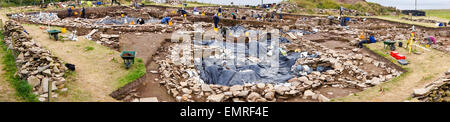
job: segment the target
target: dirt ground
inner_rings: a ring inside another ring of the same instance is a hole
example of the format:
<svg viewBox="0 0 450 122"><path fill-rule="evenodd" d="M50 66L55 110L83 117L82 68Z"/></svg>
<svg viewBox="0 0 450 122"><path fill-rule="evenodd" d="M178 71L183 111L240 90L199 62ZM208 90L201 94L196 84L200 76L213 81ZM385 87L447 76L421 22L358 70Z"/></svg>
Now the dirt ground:
<svg viewBox="0 0 450 122"><path fill-rule="evenodd" d="M119 56L119 52L111 50L94 42L80 38L80 41L76 42L67 41L65 42L56 42L48 38L47 34L36 25L23 25L32 37L58 57L67 62L77 65L76 78L74 81L67 84L69 89L68 95L61 98L57 101L117 101L107 95L117 88L116 81L127 72L123 67ZM329 98L333 98L333 101L364 101L370 102L401 101L408 100L414 88L422 88L425 84L436 80L437 76L450 68L450 55L436 50L435 49L420 55L412 54L407 54L406 50L402 48L398 51L405 55L410 64L402 67L408 70L408 72L399 77L362 91L358 89L348 88L343 89L341 88L325 87L317 89L320 93ZM158 79L160 74L156 73L151 73L151 71L158 71L158 65L154 62L159 58L164 57L164 53L159 52L161 47L165 47L170 43L164 43L165 38L170 38L170 34L166 33L161 34L147 33L128 33L122 35L120 40L121 50L129 50L136 49L138 58L142 58L147 68L147 74L143 77L144 85L140 86L138 90L138 97L157 97L159 101L174 101L173 97L167 93L167 89L160 85ZM339 39L333 40L329 40L329 35L324 32L324 37L319 36L316 41L329 48L346 52L351 52L352 46ZM379 52L388 53L384 51L382 42L372 44L366 46ZM370 65L359 67L365 70L372 69L372 72L379 72L382 70ZM315 101L296 98L294 98L286 101L301 102ZM86 46L94 47L93 51L84 51ZM3 85L0 81L0 93L3 93ZM358 53L367 54L367 50L363 50ZM2 96L0 96L0 101L2 101Z"/></svg>
<svg viewBox="0 0 450 122"><path fill-rule="evenodd" d="M411 95L414 88L423 88L425 84L429 83L436 80L440 74L446 71L450 68L450 55L440 51L432 49L420 55L414 54L408 54L407 50L403 48L399 48L397 51L401 54L405 55L407 60L410 64L402 67L409 71L394 79L393 80L385 82L377 86L369 88L363 91L350 96L345 97L336 99L336 101L353 101L376 102L385 102L402 101L411 99ZM366 45L370 48L388 55L388 59L394 59L384 51L382 41L377 43Z"/></svg>
<svg viewBox="0 0 450 122"><path fill-rule="evenodd" d="M170 33L157 34L153 33L138 33L140 34L133 33L128 33L122 35L120 41L121 48L125 47L126 48L135 48L137 52L137 57L143 59L146 65L147 71L146 75L142 79L145 85L141 86L138 95L140 97L156 97L160 101L174 101L174 98L167 93L167 89L159 84L159 81L154 80L159 78L159 74L154 74L150 71L158 71L159 66L155 61L154 57L163 57L157 54L163 54L157 50L161 47L167 47L169 43L164 43L165 39L170 39L171 35Z"/></svg>
<svg viewBox="0 0 450 122"><path fill-rule="evenodd" d="M3 65L0 63L0 97L0 102L13 102L17 101L16 99L14 87L13 89L9 82L5 80L3 73L4 73L3 69ZM3 24L7 19L7 18L4 14L4 13L5 10L3 8L0 12L0 18L2 21ZM0 51L0 57L3 57L4 55L3 51Z"/></svg>
<svg viewBox="0 0 450 122"><path fill-rule="evenodd" d="M101 45L97 44L93 41L87 40L79 36L79 40L77 42L69 41L62 42L49 39L48 35L36 25L24 25L24 28L31 34L32 38L49 50L55 55L64 61L76 65L76 73L75 80L68 83L69 93L65 96L61 97L56 101L117 101L108 95L110 93L118 87L118 79L124 76L127 72L123 66L119 53ZM93 47L94 49L90 51L85 50L86 47Z"/></svg>
<svg viewBox="0 0 450 122"><path fill-rule="evenodd" d="M15 91L10 84L8 80L7 82L5 79L3 68L3 66L4 65L0 64L0 69L3 69L1 70L0 71L0 102L14 102L18 101L16 100ZM0 57L3 57L4 55L4 51L0 51Z"/></svg>
<svg viewBox="0 0 450 122"><path fill-rule="evenodd" d="M136 49L138 58L142 58L145 64L152 58L152 55L156 53L158 48L161 46L162 42L166 39L170 39L171 34L169 33L156 34L154 33L128 33L121 35L120 41L121 49L123 51L125 47L126 49L124 50L131 50Z"/></svg>

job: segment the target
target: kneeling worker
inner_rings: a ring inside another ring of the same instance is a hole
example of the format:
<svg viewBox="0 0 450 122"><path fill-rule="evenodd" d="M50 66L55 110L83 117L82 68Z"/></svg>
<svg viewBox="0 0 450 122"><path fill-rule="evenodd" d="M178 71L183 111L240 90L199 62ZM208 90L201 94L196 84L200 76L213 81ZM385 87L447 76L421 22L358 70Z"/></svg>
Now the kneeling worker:
<svg viewBox="0 0 450 122"><path fill-rule="evenodd" d="M145 20L141 18L140 17L137 21L137 23L141 25L145 24Z"/></svg>
<svg viewBox="0 0 450 122"><path fill-rule="evenodd" d="M163 24L168 24L171 19L171 18L167 16L165 17L161 20L162 25Z"/></svg>
<svg viewBox="0 0 450 122"><path fill-rule="evenodd" d="M358 45L359 48L362 48L364 43L376 43L376 39L374 38L373 34L370 34L369 40L365 40L361 39L363 40L359 42ZM360 38L364 38L364 36L365 35L361 34Z"/></svg>

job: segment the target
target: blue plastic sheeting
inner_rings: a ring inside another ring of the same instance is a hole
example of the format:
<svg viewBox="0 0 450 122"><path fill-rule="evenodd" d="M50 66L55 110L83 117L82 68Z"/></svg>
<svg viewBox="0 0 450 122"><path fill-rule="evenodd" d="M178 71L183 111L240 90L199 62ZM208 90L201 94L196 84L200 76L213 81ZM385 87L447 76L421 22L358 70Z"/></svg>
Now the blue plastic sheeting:
<svg viewBox="0 0 450 122"><path fill-rule="evenodd" d="M212 64L208 65L204 63L201 65L205 65L202 67L198 65L196 69L200 71L200 77L205 83L212 84L229 85L227 86L236 85L241 85L245 83L256 83L260 82L267 83L280 83L285 82L292 78L293 78L293 74L290 70L290 67L295 64L297 57L292 56L290 57L280 56L280 67L277 72L271 72L275 70L274 68L270 68L270 64L245 65L233 67L220 65L216 64Z"/></svg>
<svg viewBox="0 0 450 122"><path fill-rule="evenodd" d="M105 19L101 21L98 21L95 23L100 24L117 24L115 25L127 24L131 22L132 21L134 21L137 25L137 22L138 18L126 17L125 18L115 19ZM143 21L145 21L145 23L156 23L160 22L160 20L155 18L151 18Z"/></svg>
<svg viewBox="0 0 450 122"><path fill-rule="evenodd" d="M287 39L283 37L280 37L279 39L281 43L289 43L291 42Z"/></svg>
<svg viewBox="0 0 450 122"><path fill-rule="evenodd" d="M211 84L217 84L230 86L233 85L241 85L245 83L282 83L287 81L299 73L299 71L303 71L303 67L301 70L290 71L292 67L298 58L313 58L318 57L319 53L309 55L305 52L301 53L289 53L285 56L279 53L278 67L271 67L272 62L267 62L267 60L274 60L269 57L265 57L269 51L268 44L271 44L271 40L267 40L268 43L261 43L266 41L251 41L247 43L230 43L224 42L220 43L213 40L205 40L199 41L195 40L192 42L196 45L202 45L218 47L222 49L228 48L231 54L235 56L245 54L244 58L240 59L236 58L227 60L226 61L210 57L203 57L199 63L196 63L196 67L200 74L200 78L206 83ZM243 27L239 25L226 28L228 33L222 32L222 34L228 34L232 32L234 36L242 36L247 30ZM256 51L252 53L252 57L260 57L258 62L254 62L248 58L250 55L249 47L255 46ZM290 41L283 37L281 37L277 40L281 43L290 43ZM310 32L299 30L292 30L295 31L300 31L305 34L311 34ZM324 71L327 69L318 67L316 70ZM311 67L307 73L313 72ZM234 47L234 50L230 50L230 47ZM279 49L274 47L272 51Z"/></svg>
<svg viewBox="0 0 450 122"><path fill-rule="evenodd" d="M300 53L290 53L286 56L282 56L280 52L279 63L279 67L273 68L271 67L271 63L263 62L259 62L249 63L253 62L246 58L238 60L237 58L225 62L229 64L223 64L223 61L215 58L203 58L201 64L195 66L200 73L200 77L205 83L212 84L229 85L227 86L236 85L241 85L245 83L256 83L260 82L267 83L280 83L285 82L290 79L295 75L291 70L291 68L295 63L297 59L301 56ZM249 45L256 45L257 48L256 55L260 57L267 54L268 48L267 44L259 42L253 41L248 42L250 43L225 43L227 42L220 43L213 41L194 41L194 44L201 45L217 46L223 48L234 46L235 48L231 52L236 56L239 54L245 54L245 56L249 56ZM243 50L237 50L239 49L245 49Z"/></svg>
<svg viewBox="0 0 450 122"><path fill-rule="evenodd" d="M316 32L309 32L304 30L300 30L295 29L291 30L287 31L288 32L298 33L297 32L303 33L303 35L313 34ZM285 32L284 31L284 33L285 33Z"/></svg>

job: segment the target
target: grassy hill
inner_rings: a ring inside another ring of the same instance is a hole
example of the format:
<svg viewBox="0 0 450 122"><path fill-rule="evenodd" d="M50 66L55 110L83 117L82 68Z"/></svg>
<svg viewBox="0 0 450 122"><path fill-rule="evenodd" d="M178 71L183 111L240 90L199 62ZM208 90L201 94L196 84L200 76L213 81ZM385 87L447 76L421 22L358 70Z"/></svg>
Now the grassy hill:
<svg viewBox="0 0 450 122"><path fill-rule="evenodd" d="M385 7L377 3L365 2L365 0L288 0L288 2L291 2L297 4L297 6L302 8L309 9L317 8L324 9L339 9L340 5L348 9L356 10L360 12L361 13L368 13L372 15L388 15L392 13L397 11L395 8L391 7Z"/></svg>

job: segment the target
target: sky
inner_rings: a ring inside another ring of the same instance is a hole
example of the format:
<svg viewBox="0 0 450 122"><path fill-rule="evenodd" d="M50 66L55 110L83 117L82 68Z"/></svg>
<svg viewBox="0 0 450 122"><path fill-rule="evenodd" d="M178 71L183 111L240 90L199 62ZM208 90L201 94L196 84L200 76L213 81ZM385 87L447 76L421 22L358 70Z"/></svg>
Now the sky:
<svg viewBox="0 0 450 122"><path fill-rule="evenodd" d="M366 0L367 2L371 2L378 3L384 6L392 6L402 10L411 9L411 10L415 9L415 0ZM417 0L417 9L450 9L450 0Z"/></svg>

